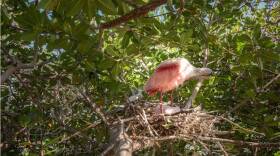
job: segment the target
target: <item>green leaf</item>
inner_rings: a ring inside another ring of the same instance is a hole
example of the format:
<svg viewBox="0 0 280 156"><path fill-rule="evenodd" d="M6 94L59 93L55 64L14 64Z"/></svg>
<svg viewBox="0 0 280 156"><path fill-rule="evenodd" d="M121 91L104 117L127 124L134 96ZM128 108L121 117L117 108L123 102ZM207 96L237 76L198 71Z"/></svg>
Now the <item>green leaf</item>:
<svg viewBox="0 0 280 156"><path fill-rule="evenodd" d="M237 36L237 41L242 42L250 42L251 40L251 39L247 34L244 34Z"/></svg>
<svg viewBox="0 0 280 156"><path fill-rule="evenodd" d="M126 48L128 46L130 39L133 35L133 32L129 31L127 31L124 35L124 36L121 43L122 48Z"/></svg>
<svg viewBox="0 0 280 156"><path fill-rule="evenodd" d="M103 60L98 64L98 68L103 69L101 70L105 70L110 68L114 66L115 63L116 62L110 59L105 59L107 60Z"/></svg>
<svg viewBox="0 0 280 156"><path fill-rule="evenodd" d="M274 43L272 42L270 37L264 37L262 38L257 42L261 45L259 46L261 46L265 48L270 48L274 47Z"/></svg>
<svg viewBox="0 0 280 156"><path fill-rule="evenodd" d="M274 153L274 156L280 156L280 151L276 151L278 152Z"/></svg>
<svg viewBox="0 0 280 156"><path fill-rule="evenodd" d="M22 33L20 39L26 41L30 41L35 40L35 39L37 35L37 33L32 31L33 32L26 32Z"/></svg>
<svg viewBox="0 0 280 156"><path fill-rule="evenodd" d="M177 33L178 32L171 31L168 33L167 34L165 37L166 40L172 42L176 42L180 41L179 37Z"/></svg>
<svg viewBox="0 0 280 156"><path fill-rule="evenodd" d="M252 89L250 89L245 92L245 93L247 97L254 98L256 94L254 90Z"/></svg>
<svg viewBox="0 0 280 156"><path fill-rule="evenodd" d="M96 12L97 9L96 6L95 0L87 0L87 2L85 6L85 9L87 13L88 17L90 17L90 18L94 16Z"/></svg>
<svg viewBox="0 0 280 156"><path fill-rule="evenodd" d="M267 51L266 52L262 52L260 55L262 59L263 58L265 60L270 62L275 61L279 63L280 61L280 54L278 53Z"/></svg>
<svg viewBox="0 0 280 156"><path fill-rule="evenodd" d="M100 7L102 11L103 11L107 14L111 14L113 15L117 14L117 12L116 8L114 4L111 0L97 0Z"/></svg>
<svg viewBox="0 0 280 156"><path fill-rule="evenodd" d="M241 52L244 48L246 44L245 42L237 42L237 53L238 51L240 55Z"/></svg>
<svg viewBox="0 0 280 156"><path fill-rule="evenodd" d="M107 53L113 56L118 56L119 55L118 50L112 45L110 45L105 48L106 53Z"/></svg>
<svg viewBox="0 0 280 156"><path fill-rule="evenodd" d="M185 31L181 34L181 38L180 39L182 43L188 43L191 39L193 33L192 29L189 29Z"/></svg>
<svg viewBox="0 0 280 156"><path fill-rule="evenodd" d="M129 12L129 8L127 4L121 0L116 0L116 1L118 5L118 13L120 14L124 14L128 12Z"/></svg>
<svg viewBox="0 0 280 156"><path fill-rule="evenodd" d="M35 27L40 26L42 18L41 16L42 16L39 12L38 10L37 10L33 7L29 8L28 7L27 11L21 14L16 16L15 20L19 25L21 27L26 29L30 29L29 30Z"/></svg>
<svg viewBox="0 0 280 156"><path fill-rule="evenodd" d="M259 39L261 35L261 28L259 24L257 24L254 29L254 30L253 34L254 32L254 37L255 39Z"/></svg>
<svg viewBox="0 0 280 156"><path fill-rule="evenodd" d="M77 49L81 52L85 53L89 51L92 46L92 44L90 40L82 40L78 45Z"/></svg>
<svg viewBox="0 0 280 156"><path fill-rule="evenodd" d="M22 125L20 126L27 127L30 122L32 121L30 116L25 114L22 115L18 117L20 118L18 119L20 124Z"/></svg>
<svg viewBox="0 0 280 156"><path fill-rule="evenodd" d="M63 137L64 136L58 136L60 137L50 138L52 139L47 139L44 141L45 145L44 143L45 147L47 145L55 144L59 142Z"/></svg>
<svg viewBox="0 0 280 156"><path fill-rule="evenodd" d="M73 84L80 84L81 82L81 75L79 73L75 72L76 73L72 74L72 79L71 80Z"/></svg>
<svg viewBox="0 0 280 156"><path fill-rule="evenodd" d="M241 54L240 58L239 56L239 61L241 65L245 65L249 64L252 59L253 61L253 57L252 54L248 52L243 52L245 53Z"/></svg>
<svg viewBox="0 0 280 156"><path fill-rule="evenodd" d="M137 46L134 44L129 45L126 49L126 53L129 54L138 53L138 51L139 51Z"/></svg>
<svg viewBox="0 0 280 156"><path fill-rule="evenodd" d="M114 65L114 66L112 70L112 74L115 80L117 80L118 77L120 72L121 72L121 69L119 64L118 64Z"/></svg>
<svg viewBox="0 0 280 156"><path fill-rule="evenodd" d="M48 10L54 10L57 5L58 1L59 0L40 0L39 3L39 8L45 9Z"/></svg>
<svg viewBox="0 0 280 156"><path fill-rule="evenodd" d="M86 1L84 0L78 0L72 5L74 5L66 14L66 16L74 16L75 15L82 10L83 6Z"/></svg>

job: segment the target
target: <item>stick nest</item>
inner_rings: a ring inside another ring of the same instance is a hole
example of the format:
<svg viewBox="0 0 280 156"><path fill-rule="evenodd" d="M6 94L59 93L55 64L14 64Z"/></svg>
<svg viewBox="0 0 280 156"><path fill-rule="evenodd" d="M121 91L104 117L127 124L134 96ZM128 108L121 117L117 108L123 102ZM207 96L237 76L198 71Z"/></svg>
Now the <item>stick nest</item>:
<svg viewBox="0 0 280 156"><path fill-rule="evenodd" d="M219 123L219 120L215 116L202 111L196 111L195 109L181 110L175 113L167 115L161 115L154 110L158 109L159 103L145 103L141 105L137 104L138 105L131 105L127 108L125 113L127 117L122 121L125 122L126 133L133 138L138 136L145 137L155 137L160 138L158 137L175 136L214 136L214 132L216 131L215 124Z"/></svg>

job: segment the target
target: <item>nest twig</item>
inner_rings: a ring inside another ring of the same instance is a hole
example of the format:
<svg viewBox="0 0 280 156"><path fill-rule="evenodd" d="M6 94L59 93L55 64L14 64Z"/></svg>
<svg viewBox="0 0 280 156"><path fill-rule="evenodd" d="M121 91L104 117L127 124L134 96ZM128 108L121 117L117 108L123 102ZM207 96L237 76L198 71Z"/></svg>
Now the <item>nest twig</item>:
<svg viewBox="0 0 280 156"><path fill-rule="evenodd" d="M126 107L122 122L129 126L127 126L125 132L131 139L135 143L134 150L141 149L155 145L162 141L173 140L184 140L188 142L193 142L197 143L209 153L209 147L213 142L218 150L225 155L227 155L226 151L222 143L226 142L236 144L257 147L261 146L265 147L269 146L270 147L280 146L280 144L274 143L260 143L250 142L221 138L217 137L226 132L224 131L219 131L217 124L222 124L222 121L226 122L239 129L248 133L253 133L262 137L264 134L251 130L244 128L224 117L211 114L207 112L199 110L193 109L182 109L172 114L166 115L161 115L155 112L159 103L150 103L143 101L142 104L139 100L137 104L130 104ZM112 125L119 124L119 121L112 119L110 120Z"/></svg>

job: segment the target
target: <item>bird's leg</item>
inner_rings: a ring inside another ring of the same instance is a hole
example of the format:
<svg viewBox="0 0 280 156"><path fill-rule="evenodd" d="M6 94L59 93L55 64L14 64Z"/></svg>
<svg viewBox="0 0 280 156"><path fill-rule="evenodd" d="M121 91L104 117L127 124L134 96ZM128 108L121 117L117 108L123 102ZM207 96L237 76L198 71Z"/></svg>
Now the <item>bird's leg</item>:
<svg viewBox="0 0 280 156"><path fill-rule="evenodd" d="M170 105L173 106L173 89L170 94Z"/></svg>
<svg viewBox="0 0 280 156"><path fill-rule="evenodd" d="M160 110L162 115L163 113L163 105L162 102L163 104L162 97L162 92L160 92Z"/></svg>

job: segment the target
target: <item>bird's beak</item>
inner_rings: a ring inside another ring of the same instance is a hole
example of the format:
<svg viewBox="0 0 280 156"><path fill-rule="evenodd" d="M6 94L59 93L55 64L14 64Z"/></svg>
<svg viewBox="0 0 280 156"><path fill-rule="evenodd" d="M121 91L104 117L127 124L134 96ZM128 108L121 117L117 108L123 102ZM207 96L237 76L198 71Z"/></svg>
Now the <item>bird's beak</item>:
<svg viewBox="0 0 280 156"><path fill-rule="evenodd" d="M201 68L201 72L200 70L202 76L210 76L214 73L213 72L210 68Z"/></svg>

